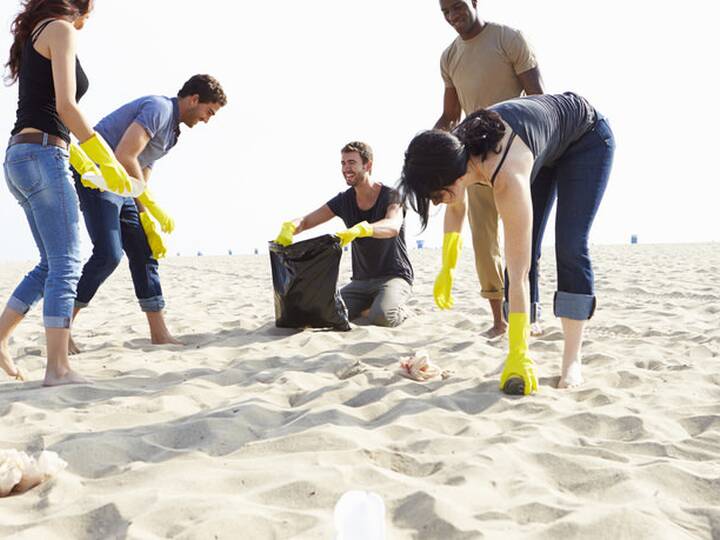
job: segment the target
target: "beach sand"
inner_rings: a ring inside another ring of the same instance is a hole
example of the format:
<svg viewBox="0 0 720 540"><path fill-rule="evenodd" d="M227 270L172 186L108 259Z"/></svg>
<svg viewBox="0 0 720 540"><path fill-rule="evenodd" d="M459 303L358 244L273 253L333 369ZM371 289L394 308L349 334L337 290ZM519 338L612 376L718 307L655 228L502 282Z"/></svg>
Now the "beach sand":
<svg viewBox="0 0 720 540"><path fill-rule="evenodd" d="M10 349L32 380L23 384L0 378L0 447L33 452L54 450L70 465L58 477L23 495L0 500L0 537L52 539L138 538L217 539L333 538L333 507L345 490L362 489L377 492L386 502L388 539L522 538L526 539L720 539L720 244L660 246L598 246L593 248L599 307L586 332L584 386L572 391L556 390L562 344L559 321L551 315L555 268L548 248L542 270L543 335L529 344L539 371L540 393L530 398L504 397L496 386L507 343L480 337L491 321L486 301L481 300L470 249L465 250L457 275L454 310L442 313L432 305L432 286L441 255L435 250L411 252L417 275L412 318L396 330L354 324L351 333L275 329L268 256L172 258L161 264L169 326L188 346L150 346L145 318L137 306L125 261L78 319L73 335L85 352L71 360L77 370L93 379L93 384L46 389L39 386L44 372L44 339L38 306L15 334ZM400 358L424 347L434 363L453 372L449 378L420 384L398 375ZM0 289L5 299L30 264L10 263L0 269ZM349 278L349 254L344 255L341 283Z"/></svg>

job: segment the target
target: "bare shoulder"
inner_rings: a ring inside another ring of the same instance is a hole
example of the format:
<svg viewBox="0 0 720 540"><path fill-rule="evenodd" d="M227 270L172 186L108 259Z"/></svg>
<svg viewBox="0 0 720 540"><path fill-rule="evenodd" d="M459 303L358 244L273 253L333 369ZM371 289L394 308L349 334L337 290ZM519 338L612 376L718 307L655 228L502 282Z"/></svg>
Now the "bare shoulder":
<svg viewBox="0 0 720 540"><path fill-rule="evenodd" d="M40 38L50 43L67 43L74 42L77 31L71 23L62 19L56 19L48 24L46 28L41 35Z"/></svg>
<svg viewBox="0 0 720 540"><path fill-rule="evenodd" d="M496 192L504 190L508 185L516 183L519 178L529 186L530 182L530 177L534 163L534 156L531 149L527 145L518 135L512 136L514 133L508 124L506 124L506 133L501 143L501 152L493 156L492 171L500 167L497 173L494 185ZM502 159L508 144L512 144L511 145L503 162Z"/></svg>

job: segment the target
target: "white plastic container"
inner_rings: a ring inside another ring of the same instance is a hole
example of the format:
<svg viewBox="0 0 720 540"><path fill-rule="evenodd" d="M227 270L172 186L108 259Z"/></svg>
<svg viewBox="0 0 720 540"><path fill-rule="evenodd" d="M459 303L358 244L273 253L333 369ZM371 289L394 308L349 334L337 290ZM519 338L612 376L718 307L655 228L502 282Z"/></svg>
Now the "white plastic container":
<svg viewBox="0 0 720 540"><path fill-rule="evenodd" d="M381 497L375 493L364 491L353 490L345 493L337 502L334 512L334 519L336 531L336 540L386 540L385 521L385 506Z"/></svg>
<svg viewBox="0 0 720 540"><path fill-rule="evenodd" d="M109 189L103 176L89 173L86 173L83 178L99 188L125 197L130 197L137 198L144 192L146 187L143 181L130 177L132 188L131 192L118 193Z"/></svg>

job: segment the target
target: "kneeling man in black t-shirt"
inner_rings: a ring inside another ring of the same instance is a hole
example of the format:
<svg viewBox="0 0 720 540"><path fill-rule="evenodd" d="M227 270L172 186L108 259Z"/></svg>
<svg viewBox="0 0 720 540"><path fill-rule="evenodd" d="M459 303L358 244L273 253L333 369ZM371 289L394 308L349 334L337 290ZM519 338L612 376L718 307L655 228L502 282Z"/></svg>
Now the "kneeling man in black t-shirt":
<svg viewBox="0 0 720 540"><path fill-rule="evenodd" d="M350 320L365 315L373 325L394 327L402 323L407 317L405 306L412 293L413 270L408 257L404 234L404 224L405 210L396 191L371 179L373 156L370 146L361 142L350 142L341 149L342 172L349 189L340 193L321 207L308 215L284 223L276 242L285 245L291 244L294 235L326 222L336 216L344 221L348 229L337 233L344 246L355 240L352 251L352 281L341 289L341 294L347 306Z"/></svg>

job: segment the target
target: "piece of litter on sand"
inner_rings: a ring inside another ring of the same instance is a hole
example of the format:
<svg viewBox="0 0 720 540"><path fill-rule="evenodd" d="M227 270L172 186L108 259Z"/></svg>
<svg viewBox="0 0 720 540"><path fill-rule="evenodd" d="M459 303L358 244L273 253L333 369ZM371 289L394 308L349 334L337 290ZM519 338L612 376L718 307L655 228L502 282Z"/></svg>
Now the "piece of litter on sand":
<svg viewBox="0 0 720 540"><path fill-rule="evenodd" d="M367 366L359 360L348 366L345 366L337 370L336 375L339 379L344 380L364 372L367 370Z"/></svg>
<svg viewBox="0 0 720 540"><path fill-rule="evenodd" d="M67 463L54 452L43 451L37 460L25 453L12 449L8 450L0 450L0 497L8 496L11 492L20 493L25 492L46 480L55 476L66 467Z"/></svg>
<svg viewBox="0 0 720 540"><path fill-rule="evenodd" d="M443 370L438 366L430 361L429 353L424 350L418 350L411 356L405 357L400 360L400 370L402 375L408 378L418 381L426 381L440 376L443 380L448 378L451 372L447 370Z"/></svg>

